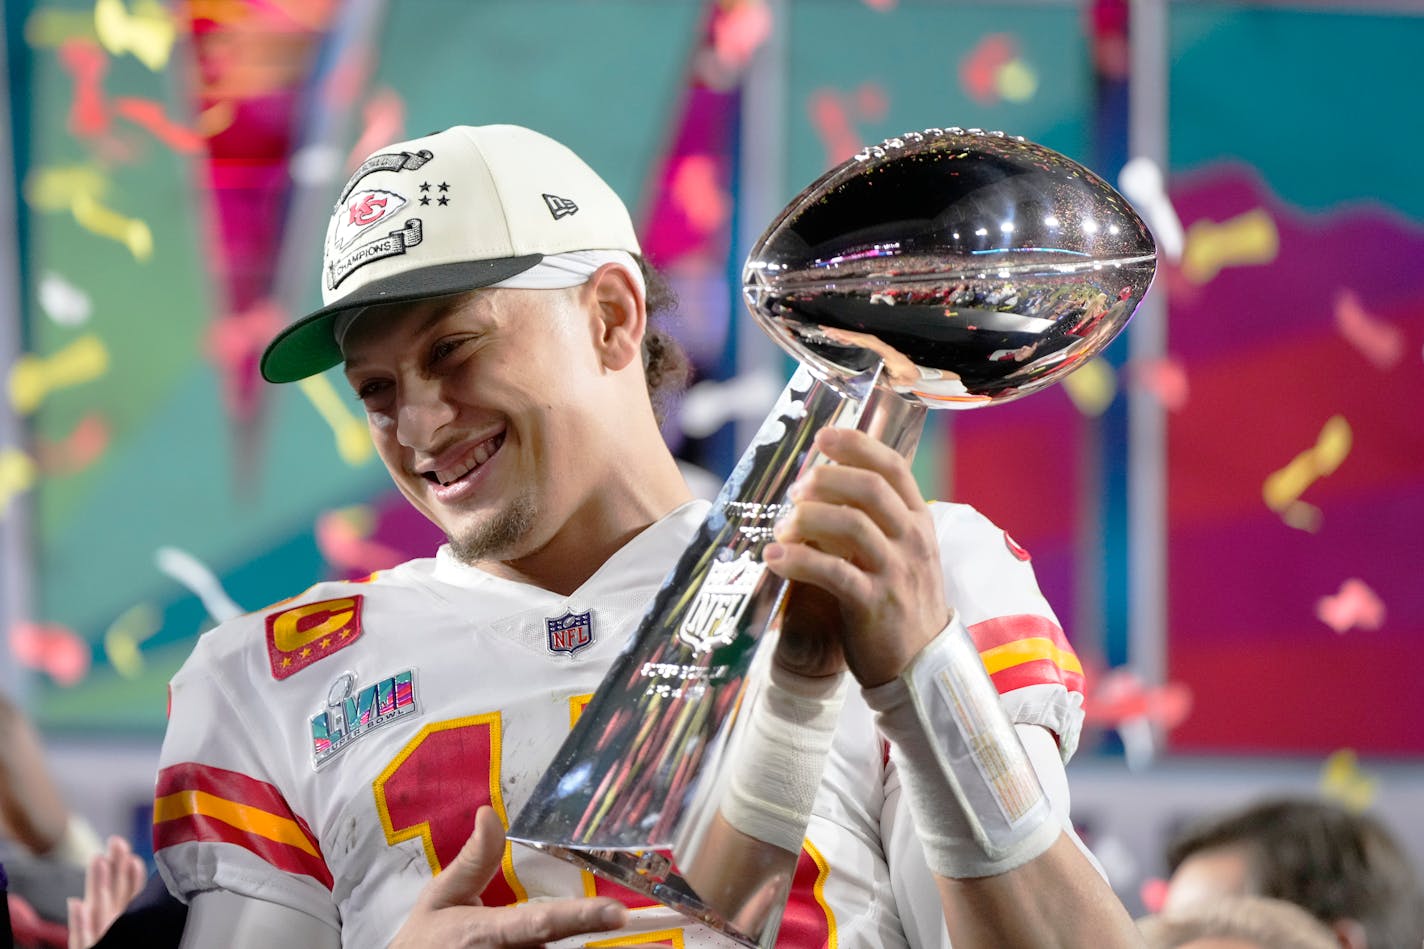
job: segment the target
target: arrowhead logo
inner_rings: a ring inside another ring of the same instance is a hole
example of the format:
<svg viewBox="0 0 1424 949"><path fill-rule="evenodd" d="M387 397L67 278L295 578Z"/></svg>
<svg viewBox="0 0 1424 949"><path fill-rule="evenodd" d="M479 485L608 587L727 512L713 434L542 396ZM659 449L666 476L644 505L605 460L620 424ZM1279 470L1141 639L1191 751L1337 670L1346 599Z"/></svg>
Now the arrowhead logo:
<svg viewBox="0 0 1424 949"><path fill-rule="evenodd" d="M557 220L575 213L579 210L578 206L574 201L544 192L542 197L554 219Z"/></svg>

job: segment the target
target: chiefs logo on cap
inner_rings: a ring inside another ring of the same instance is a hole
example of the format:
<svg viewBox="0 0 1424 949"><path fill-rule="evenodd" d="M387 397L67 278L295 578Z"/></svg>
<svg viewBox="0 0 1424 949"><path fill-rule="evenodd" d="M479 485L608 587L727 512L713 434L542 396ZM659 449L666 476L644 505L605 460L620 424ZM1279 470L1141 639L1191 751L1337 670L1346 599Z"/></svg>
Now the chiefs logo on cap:
<svg viewBox="0 0 1424 949"><path fill-rule="evenodd" d="M267 646L272 673L277 680L284 679L356 641L362 633L361 620L362 595L320 601L293 607L266 617Z"/></svg>

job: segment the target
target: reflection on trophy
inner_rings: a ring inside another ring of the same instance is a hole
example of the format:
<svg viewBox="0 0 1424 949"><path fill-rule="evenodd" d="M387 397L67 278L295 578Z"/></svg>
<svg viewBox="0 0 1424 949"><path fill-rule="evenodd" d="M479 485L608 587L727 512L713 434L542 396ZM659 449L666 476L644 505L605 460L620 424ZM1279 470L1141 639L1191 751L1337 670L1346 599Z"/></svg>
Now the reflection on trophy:
<svg viewBox="0 0 1424 949"><path fill-rule="evenodd" d="M773 945L798 855L781 846L731 848L717 836L731 775L777 768L775 760L758 761L747 738L776 639L787 585L765 569L760 556L795 479L821 460L810 447L815 432L827 425L858 426L909 457L930 408L971 408L1011 400L1056 382L1113 340L1143 298L1155 271L1155 247L1146 226L1121 196L1092 172L1052 150L1002 133L950 128L913 132L869 148L822 176L788 205L752 249L744 271L744 297L764 329L801 364L714 502L708 514L508 834L651 897L751 947Z"/></svg>

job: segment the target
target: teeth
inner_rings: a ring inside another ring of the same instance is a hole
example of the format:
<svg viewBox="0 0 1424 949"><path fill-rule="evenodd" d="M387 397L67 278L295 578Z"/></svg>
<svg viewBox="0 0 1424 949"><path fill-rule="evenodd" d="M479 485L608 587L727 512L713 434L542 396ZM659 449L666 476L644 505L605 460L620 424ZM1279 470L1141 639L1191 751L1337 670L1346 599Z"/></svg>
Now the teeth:
<svg viewBox="0 0 1424 949"><path fill-rule="evenodd" d="M475 447L462 461L451 467L434 472L434 479L443 486L447 486L485 463L498 449L502 443L502 435L482 442Z"/></svg>

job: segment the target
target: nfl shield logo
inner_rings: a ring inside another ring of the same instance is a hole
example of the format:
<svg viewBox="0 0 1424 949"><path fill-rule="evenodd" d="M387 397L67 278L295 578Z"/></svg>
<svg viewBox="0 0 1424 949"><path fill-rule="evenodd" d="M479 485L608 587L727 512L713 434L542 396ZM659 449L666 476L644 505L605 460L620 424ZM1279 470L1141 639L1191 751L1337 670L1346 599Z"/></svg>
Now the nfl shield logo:
<svg viewBox="0 0 1424 949"><path fill-rule="evenodd" d="M590 611L579 613L569 612L558 618L546 618L547 640L548 647L551 652L573 654L578 650L593 643L591 616Z"/></svg>

